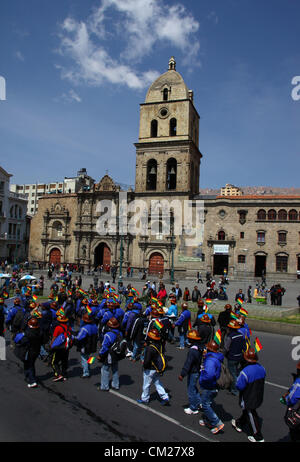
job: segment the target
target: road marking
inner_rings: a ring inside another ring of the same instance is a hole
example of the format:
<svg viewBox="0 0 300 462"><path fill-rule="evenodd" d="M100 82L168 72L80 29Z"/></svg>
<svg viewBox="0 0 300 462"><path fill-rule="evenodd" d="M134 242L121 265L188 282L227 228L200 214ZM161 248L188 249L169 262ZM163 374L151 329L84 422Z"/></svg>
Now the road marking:
<svg viewBox="0 0 300 462"><path fill-rule="evenodd" d="M283 386L270 382L266 381L265 383L269 385L276 386L274 387L280 388L286 390L290 387L287 387Z"/></svg>
<svg viewBox="0 0 300 462"><path fill-rule="evenodd" d="M212 442L219 442L219 441L215 439L211 439L187 427L183 425L178 421L160 412L153 409L146 405L140 404L136 401L114 390L110 390L110 394L111 393L139 407L160 417L180 427L181 428L186 430L194 434L207 441Z"/></svg>

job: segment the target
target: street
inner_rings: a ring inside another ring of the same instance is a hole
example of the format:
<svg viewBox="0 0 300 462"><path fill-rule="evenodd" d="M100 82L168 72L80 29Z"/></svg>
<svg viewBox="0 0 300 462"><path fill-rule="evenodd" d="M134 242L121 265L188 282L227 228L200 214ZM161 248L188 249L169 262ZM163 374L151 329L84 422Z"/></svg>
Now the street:
<svg viewBox="0 0 300 462"><path fill-rule="evenodd" d="M216 411L225 424L223 432L213 436L209 430L199 426L198 421L202 414L188 416L182 411L187 405L186 379L181 383L178 378L188 350L179 351L174 345L167 344L168 368L161 379L170 395L170 407L161 407L153 387L149 406L140 405L135 401L140 397L142 386L142 366L140 362L134 364L126 358L119 363L120 389L103 392L98 389L100 381L100 362L93 362L91 379L80 380L81 370L79 354L74 347L70 352L69 379L65 382L52 383L53 374L51 368L38 359L36 366L39 385L38 389L27 389L21 365L8 346L6 350L7 356L5 361L0 361L1 384L0 403L1 414L0 425L0 442L112 442L125 444L132 442L163 442L176 443L189 442L194 444L204 442L248 442L247 437L245 433L237 434L231 425L231 419L239 416L240 412L237 398L225 391L220 391L216 399ZM253 332L253 338L257 334L264 348L259 354L260 363L265 367L267 372L264 402L258 413L263 420L262 430L266 442L288 442L288 430L283 420L285 408L279 401L281 396L291 384L291 374L295 369L296 363L291 357L292 346L290 337L258 332Z"/></svg>

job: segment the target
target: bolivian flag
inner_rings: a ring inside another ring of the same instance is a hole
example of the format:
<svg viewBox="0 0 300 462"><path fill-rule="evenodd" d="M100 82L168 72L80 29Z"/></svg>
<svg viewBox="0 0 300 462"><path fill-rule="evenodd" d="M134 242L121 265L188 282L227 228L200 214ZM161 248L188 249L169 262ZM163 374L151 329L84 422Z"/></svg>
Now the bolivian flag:
<svg viewBox="0 0 300 462"><path fill-rule="evenodd" d="M94 360L95 362L95 357L91 356L87 361L87 362L89 365L93 364Z"/></svg>
<svg viewBox="0 0 300 462"><path fill-rule="evenodd" d="M5 291L4 290L2 294L3 298L7 299L8 297L9 299L9 294Z"/></svg>
<svg viewBox="0 0 300 462"><path fill-rule="evenodd" d="M154 323L153 323L155 328L159 331L163 328L163 324L157 319L155 319Z"/></svg>
<svg viewBox="0 0 300 462"><path fill-rule="evenodd" d="M248 311L243 308L241 308L239 312L240 314L246 317L248 316Z"/></svg>
<svg viewBox="0 0 300 462"><path fill-rule="evenodd" d="M212 300L210 299L206 299L205 301L206 305L211 305L212 304Z"/></svg>
<svg viewBox="0 0 300 462"><path fill-rule="evenodd" d="M255 341L254 348L256 352L257 353L263 349L261 348L263 348L261 343L257 337L256 336Z"/></svg>
<svg viewBox="0 0 300 462"><path fill-rule="evenodd" d="M235 313L231 312L230 315L232 319L238 320L239 319L237 315Z"/></svg>
<svg viewBox="0 0 300 462"><path fill-rule="evenodd" d="M214 340L219 346L221 343L221 331L220 329L215 333Z"/></svg>
<svg viewBox="0 0 300 462"><path fill-rule="evenodd" d="M240 298L239 299L238 297L237 302L241 307L243 304L243 300Z"/></svg>
<svg viewBox="0 0 300 462"><path fill-rule="evenodd" d="M32 295L32 298L35 302L38 298L36 295Z"/></svg>

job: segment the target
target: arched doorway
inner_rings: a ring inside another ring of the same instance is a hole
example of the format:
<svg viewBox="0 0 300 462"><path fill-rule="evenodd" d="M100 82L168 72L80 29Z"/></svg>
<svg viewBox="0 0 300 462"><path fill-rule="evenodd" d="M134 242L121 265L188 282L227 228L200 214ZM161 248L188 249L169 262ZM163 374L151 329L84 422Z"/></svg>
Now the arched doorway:
<svg viewBox="0 0 300 462"><path fill-rule="evenodd" d="M50 251L49 260L50 264L59 265L60 265L61 261L61 251L57 248L55 248Z"/></svg>
<svg viewBox="0 0 300 462"><path fill-rule="evenodd" d="M94 255L94 266L95 268L102 265L104 269L110 267L111 261L111 251L107 244L105 243L101 243L96 247Z"/></svg>
<svg viewBox="0 0 300 462"><path fill-rule="evenodd" d="M160 273L162 276L164 272L164 261L163 257L160 253L156 252L152 254L151 255L149 261L149 268L148 273L150 274L154 274L158 275Z"/></svg>

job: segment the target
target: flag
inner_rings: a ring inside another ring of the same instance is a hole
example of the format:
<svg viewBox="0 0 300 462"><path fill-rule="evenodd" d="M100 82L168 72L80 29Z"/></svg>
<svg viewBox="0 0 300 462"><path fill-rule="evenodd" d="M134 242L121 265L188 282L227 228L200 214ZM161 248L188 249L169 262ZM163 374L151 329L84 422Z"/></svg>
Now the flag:
<svg viewBox="0 0 300 462"><path fill-rule="evenodd" d="M5 298L9 298L9 294L5 291L4 290L2 294L3 298L7 299Z"/></svg>
<svg viewBox="0 0 300 462"><path fill-rule="evenodd" d="M240 298L239 299L238 297L237 302L241 307L243 304L243 300Z"/></svg>
<svg viewBox="0 0 300 462"><path fill-rule="evenodd" d="M215 333L214 340L219 346L221 343L221 331L220 329Z"/></svg>
<svg viewBox="0 0 300 462"><path fill-rule="evenodd" d="M154 323L153 323L155 328L159 331L163 328L163 324L157 319L155 319Z"/></svg>
<svg viewBox="0 0 300 462"><path fill-rule="evenodd" d="M191 330L192 328L191 319L189 319L188 322L188 329Z"/></svg>
<svg viewBox="0 0 300 462"><path fill-rule="evenodd" d="M246 317L248 316L248 311L243 308L241 308L239 312L240 314Z"/></svg>
<svg viewBox="0 0 300 462"><path fill-rule="evenodd" d="M235 313L231 312L230 314L231 318L236 319L234 320L238 320L239 319L237 315Z"/></svg>
<svg viewBox="0 0 300 462"><path fill-rule="evenodd" d="M89 305L87 305L86 310L89 316L92 312L92 310Z"/></svg>
<svg viewBox="0 0 300 462"><path fill-rule="evenodd" d="M68 295L71 296L72 296L72 290L68 290Z"/></svg>
<svg viewBox="0 0 300 462"><path fill-rule="evenodd" d="M38 298L36 295L32 295L32 298L35 302Z"/></svg>
<svg viewBox="0 0 300 462"><path fill-rule="evenodd" d="M262 350L262 345L258 338L256 336L255 341L254 348L256 352L257 353Z"/></svg>
<svg viewBox="0 0 300 462"><path fill-rule="evenodd" d="M94 360L95 362L95 357L91 356L87 361L87 362L89 365L93 364Z"/></svg>
<svg viewBox="0 0 300 462"><path fill-rule="evenodd" d="M212 300L210 299L206 299L205 301L206 305L208 305L212 304Z"/></svg>

